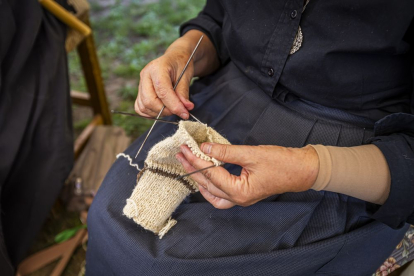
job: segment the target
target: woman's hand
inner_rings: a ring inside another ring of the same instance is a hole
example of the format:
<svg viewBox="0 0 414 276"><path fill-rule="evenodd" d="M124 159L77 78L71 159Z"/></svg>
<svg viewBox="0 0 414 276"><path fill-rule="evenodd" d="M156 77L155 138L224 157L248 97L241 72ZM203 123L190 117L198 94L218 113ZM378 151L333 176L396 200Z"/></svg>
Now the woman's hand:
<svg viewBox="0 0 414 276"><path fill-rule="evenodd" d="M184 119L188 119L189 116L188 111L194 109L194 104L189 101L189 85L194 73L194 61L190 62L188 67L177 87L175 92L173 89L173 83L179 77L180 72L184 67L191 53L181 49L174 49L147 64L140 73L140 81L138 91L138 95L135 104L135 111L139 114L145 116L156 117L164 105L166 106L162 116L167 116L173 114L177 115Z"/></svg>
<svg viewBox="0 0 414 276"><path fill-rule="evenodd" d="M215 167L190 176L199 184L200 191L204 198L217 208L222 209L232 208L234 205L249 206L272 195L290 192L298 192L305 191L311 188L317 178L319 167L319 162L317 153L310 145L303 148L288 148L277 146L247 146L225 145L209 143L201 144L202 151L208 155L226 163L239 164L242 168L240 176L233 175L221 167ZM187 172L211 166L211 163L198 158L194 155L188 147L183 145L181 148L182 152L175 157L181 162Z"/></svg>
<svg viewBox="0 0 414 276"><path fill-rule="evenodd" d="M203 33L196 30L191 30L182 37L176 40L167 50L164 55L152 61L144 67L140 74L140 80L137 98L135 102L135 111L139 114L145 116L156 117L165 104L166 107L161 115L166 116L173 114L177 115L184 119L189 119L189 110L194 109L194 105L189 99L189 87L191 80L194 76L201 76L210 73L218 68L219 64L215 48L209 38L205 35L196 53L190 62L175 91L173 89L173 85L177 80L186 63L198 41Z"/></svg>

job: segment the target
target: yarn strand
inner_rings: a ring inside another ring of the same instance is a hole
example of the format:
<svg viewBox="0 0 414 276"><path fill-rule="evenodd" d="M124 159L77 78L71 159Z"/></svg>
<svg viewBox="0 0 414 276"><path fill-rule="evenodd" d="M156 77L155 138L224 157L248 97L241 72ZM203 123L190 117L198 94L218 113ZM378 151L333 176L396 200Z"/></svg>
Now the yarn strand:
<svg viewBox="0 0 414 276"><path fill-rule="evenodd" d="M117 160L119 157L123 157L127 159L128 159L129 163L130 166L135 167L138 171L142 171L141 170L138 165L139 164L133 163L132 162L133 160L132 159L129 155L122 153L118 153L120 154L116 155Z"/></svg>

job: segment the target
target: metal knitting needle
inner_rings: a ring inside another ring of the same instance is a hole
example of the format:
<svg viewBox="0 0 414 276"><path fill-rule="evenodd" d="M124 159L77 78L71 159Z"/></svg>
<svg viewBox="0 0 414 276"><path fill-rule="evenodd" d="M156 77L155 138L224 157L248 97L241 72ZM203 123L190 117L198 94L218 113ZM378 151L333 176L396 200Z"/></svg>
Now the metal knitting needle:
<svg viewBox="0 0 414 276"><path fill-rule="evenodd" d="M161 119L158 119L150 117L143 116L136 114L135 114L124 112L119 111L111 110L111 113L116 114L131 116L143 118L157 121L165 123L169 123L171 124L178 125L179 123L177 122L169 121Z"/></svg>
<svg viewBox="0 0 414 276"><path fill-rule="evenodd" d="M183 178L199 172L206 170L210 168L216 167L216 165L212 165L207 167L191 172L192 173L188 173L180 176L174 179L179 180Z"/></svg>
<svg viewBox="0 0 414 276"><path fill-rule="evenodd" d="M195 47L186 64L180 75L175 84L173 88L174 92L178 84L186 70L190 62L199 46L204 36L205 35L202 35L199 40ZM139 154L147 140L153 129L157 121L154 121L154 122L146 136L137 153L135 157L136 159ZM165 104L163 107L156 118L158 120L160 117L162 113L165 108ZM195 118L192 114L191 116L194 118ZM199 121L198 118L197 121Z"/></svg>

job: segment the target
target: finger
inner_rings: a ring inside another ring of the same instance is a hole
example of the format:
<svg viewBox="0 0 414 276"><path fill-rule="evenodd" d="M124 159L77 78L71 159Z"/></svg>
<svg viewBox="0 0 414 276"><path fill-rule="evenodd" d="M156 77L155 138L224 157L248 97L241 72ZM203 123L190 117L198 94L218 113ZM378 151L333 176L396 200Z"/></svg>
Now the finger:
<svg viewBox="0 0 414 276"><path fill-rule="evenodd" d="M231 208L235 206L235 203L234 203L230 201L216 196L210 193L207 189L203 188L203 186L199 186L200 193L201 193L206 200L212 204L215 208L222 209L227 209Z"/></svg>
<svg viewBox="0 0 414 276"><path fill-rule="evenodd" d="M216 168L207 169L200 172L216 187L227 195L231 196L235 188L235 184L234 186L236 176L232 175L225 169L221 167L214 167ZM180 149L187 161L196 169L207 168L205 167L211 166L211 163L196 157L186 145L181 145Z"/></svg>
<svg viewBox="0 0 414 276"><path fill-rule="evenodd" d="M182 103L183 103L187 110L191 110L194 108L194 104L189 100L189 88L191 81L191 80L193 73L189 70L193 70L189 68L188 67L186 72L183 76L181 80L178 84L175 91L176 91L178 97Z"/></svg>
<svg viewBox="0 0 414 276"><path fill-rule="evenodd" d="M200 148L203 152L207 155L223 162L228 163L235 164L243 166L249 164L251 159L250 157L252 153L252 146L246 146L230 145L211 143L203 143Z"/></svg>
<svg viewBox="0 0 414 276"><path fill-rule="evenodd" d="M196 182L207 190L213 195L220 198L229 199L229 196L225 193L219 189L212 183L200 172L201 173L195 173L190 176ZM186 172L190 173L196 171L196 167L195 169L188 161L182 153L180 153L176 155L177 160L179 160L183 166L186 171ZM205 163L207 163L206 167L211 165L211 163L207 162Z"/></svg>
<svg viewBox="0 0 414 276"><path fill-rule="evenodd" d="M138 94L136 99L134 105L135 112L142 116L153 116L152 112L149 112L149 110L145 110L145 108L142 102L142 94L144 93L142 87L143 81L145 77L143 76L142 76L138 86ZM155 95L155 92L154 93Z"/></svg>
<svg viewBox="0 0 414 276"><path fill-rule="evenodd" d="M136 113L142 116L146 116L151 117L151 115L146 113L147 112L144 112L145 109L144 108L139 97L140 96L138 96L134 104L134 109Z"/></svg>
<svg viewBox="0 0 414 276"><path fill-rule="evenodd" d="M170 112L179 116L184 119L189 119L189 114L183 103L182 103L173 89L170 77L168 73L164 72L158 72L155 74L153 72L151 76L155 91L158 97Z"/></svg>
<svg viewBox="0 0 414 276"><path fill-rule="evenodd" d="M137 98L136 102L135 103L135 110L138 114L142 116L153 117L155 116L155 114L154 112L150 110L145 108L140 99L141 98Z"/></svg>
<svg viewBox="0 0 414 276"><path fill-rule="evenodd" d="M151 111L155 114L152 116L154 116L158 115L160 111L163 107L163 104L159 98L158 98L153 85L151 78L147 77L140 82L142 90L139 92L141 102L146 109ZM163 116L167 116L172 114L165 110L163 113Z"/></svg>

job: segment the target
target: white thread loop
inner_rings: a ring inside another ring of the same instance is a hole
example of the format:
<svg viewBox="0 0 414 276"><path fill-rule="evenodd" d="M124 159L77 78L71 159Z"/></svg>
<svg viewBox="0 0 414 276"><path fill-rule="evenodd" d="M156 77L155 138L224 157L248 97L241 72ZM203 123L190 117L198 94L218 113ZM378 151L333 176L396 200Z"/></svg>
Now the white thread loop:
<svg viewBox="0 0 414 276"><path fill-rule="evenodd" d="M130 156L123 153L120 153L117 155L116 156L117 159L122 156L123 157L129 160L129 165L136 168L138 171L142 171L141 170L137 164L133 163L132 162L132 158Z"/></svg>
<svg viewBox="0 0 414 276"><path fill-rule="evenodd" d="M170 217L165 226L161 229L159 233L158 232L159 239L162 239L167 232L176 224L177 224L177 221L173 219L171 218L173 217Z"/></svg>

